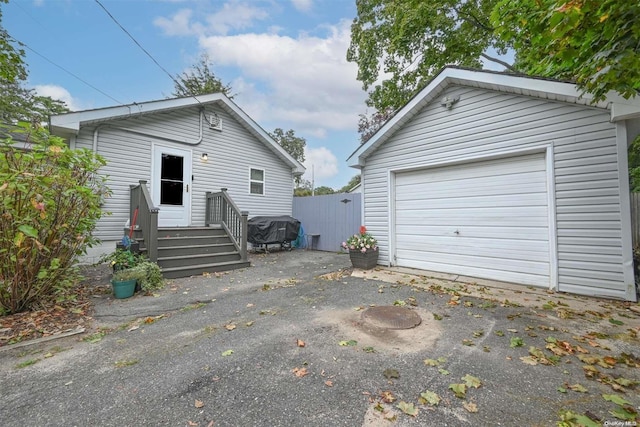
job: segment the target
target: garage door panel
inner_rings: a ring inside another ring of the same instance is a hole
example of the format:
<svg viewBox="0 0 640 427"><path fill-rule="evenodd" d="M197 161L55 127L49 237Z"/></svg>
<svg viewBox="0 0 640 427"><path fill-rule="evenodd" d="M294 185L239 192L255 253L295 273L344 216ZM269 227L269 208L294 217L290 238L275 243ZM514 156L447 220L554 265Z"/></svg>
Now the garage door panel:
<svg viewBox="0 0 640 427"><path fill-rule="evenodd" d="M468 238L511 238L521 240L544 240L548 239L548 231L542 228L524 227L487 227L467 226L464 230L464 235ZM432 226L434 225L425 226L417 225L403 226L397 225L396 230L396 236L416 234L427 237L432 236L455 236L454 230L449 225L445 226Z"/></svg>
<svg viewBox="0 0 640 427"><path fill-rule="evenodd" d="M432 245L408 245L402 250L409 252L421 252L425 254L436 254L443 255L448 258L453 259L458 256L470 257L474 257L481 260L481 266L486 266L486 259L499 259L503 261L518 261L524 259L531 262L546 262L549 256L548 251L536 252L520 250L521 251L503 249L499 250L491 248L473 248L462 245L458 246L454 245L447 245L445 248ZM427 259L433 260L437 257L428 256Z"/></svg>
<svg viewBox="0 0 640 427"><path fill-rule="evenodd" d="M461 274L542 286L549 286L549 222L545 159L543 154L502 159L396 174L395 211L396 265Z"/></svg>
<svg viewBox="0 0 640 427"><path fill-rule="evenodd" d="M401 198L397 196L396 201L412 201L414 205L428 203L428 207L431 209L445 208L450 209L476 207L474 208L493 207L509 207L513 206L513 201L511 195L496 195L489 197L477 195L462 198L456 195L449 194L447 197L434 198L430 199L426 202L422 199L420 195L415 196L406 195ZM528 198L523 198L520 202L519 207L525 207L539 206L546 203L547 197L546 193L530 193Z"/></svg>
<svg viewBox="0 0 640 427"><path fill-rule="evenodd" d="M521 272L516 273L507 271L490 269L479 267L466 267L464 273L460 273L460 268L458 264L450 263L438 263L427 261L421 262L412 262L404 266L410 268L414 268L432 271L448 272L452 272L473 277L486 278L503 281L535 286L540 286L540 283L548 279L548 272L540 275Z"/></svg>

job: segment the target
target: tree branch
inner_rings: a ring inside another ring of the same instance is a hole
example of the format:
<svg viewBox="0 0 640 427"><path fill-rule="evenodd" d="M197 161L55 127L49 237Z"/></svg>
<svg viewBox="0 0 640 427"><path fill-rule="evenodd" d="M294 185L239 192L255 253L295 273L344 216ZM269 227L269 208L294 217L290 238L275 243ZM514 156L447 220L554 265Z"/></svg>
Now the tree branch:
<svg viewBox="0 0 640 427"><path fill-rule="evenodd" d="M481 56L488 60L499 64L503 66L508 69L508 70L513 72L517 72L518 70L510 64L502 60L490 56L485 53L481 53Z"/></svg>

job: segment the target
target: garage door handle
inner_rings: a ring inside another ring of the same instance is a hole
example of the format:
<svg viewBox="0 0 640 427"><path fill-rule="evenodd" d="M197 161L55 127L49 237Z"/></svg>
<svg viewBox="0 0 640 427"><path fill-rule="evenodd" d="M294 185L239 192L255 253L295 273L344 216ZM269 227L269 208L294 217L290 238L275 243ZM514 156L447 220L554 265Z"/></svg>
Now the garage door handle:
<svg viewBox="0 0 640 427"><path fill-rule="evenodd" d="M454 233L454 234L459 235L460 233L457 229Z"/></svg>

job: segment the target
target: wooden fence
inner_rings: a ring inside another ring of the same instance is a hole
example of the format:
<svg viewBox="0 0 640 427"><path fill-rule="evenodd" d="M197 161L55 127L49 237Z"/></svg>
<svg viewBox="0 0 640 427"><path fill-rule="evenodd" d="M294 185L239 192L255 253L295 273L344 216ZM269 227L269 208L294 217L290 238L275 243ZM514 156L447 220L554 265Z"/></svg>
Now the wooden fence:
<svg viewBox="0 0 640 427"><path fill-rule="evenodd" d="M635 247L640 244L640 193L631 193L630 196L631 208L632 238L633 246Z"/></svg>

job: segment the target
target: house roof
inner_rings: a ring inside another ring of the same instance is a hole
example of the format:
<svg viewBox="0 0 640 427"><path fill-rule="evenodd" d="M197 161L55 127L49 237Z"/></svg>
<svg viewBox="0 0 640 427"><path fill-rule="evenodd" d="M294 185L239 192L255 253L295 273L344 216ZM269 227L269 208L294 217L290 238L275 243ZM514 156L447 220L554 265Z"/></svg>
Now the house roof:
<svg viewBox="0 0 640 427"><path fill-rule="evenodd" d="M437 99L444 90L451 86L458 85L492 90L507 93L546 99L551 101L571 103L597 108L610 110L611 122L633 119L640 124L640 96L630 99L626 99L616 93L610 92L604 100L592 104L593 97L580 91L575 84L550 79L510 74L492 71L469 69L451 66L445 68L429 82L427 86L417 94L379 129L367 142L361 145L346 159L350 166L358 168L364 165L364 160L386 141L399 129L421 111L423 107Z"/></svg>
<svg viewBox="0 0 640 427"><path fill-rule="evenodd" d="M75 112L51 116L49 123L51 132L57 135L68 137L76 135L82 126L104 123L113 120L164 112L197 106L216 105L222 108L255 137L264 144L293 169L295 175L302 175L305 170L304 166L294 158L275 141L250 117L230 99L221 93L158 100Z"/></svg>

